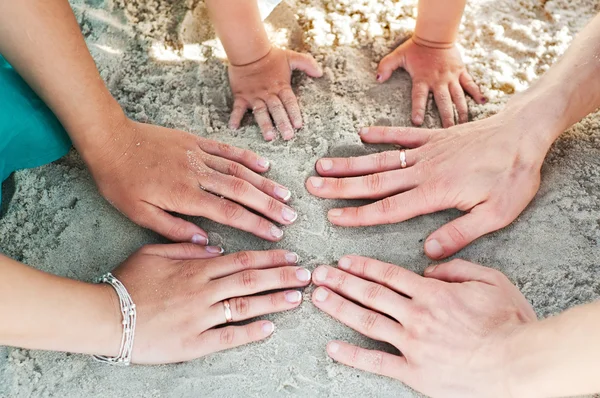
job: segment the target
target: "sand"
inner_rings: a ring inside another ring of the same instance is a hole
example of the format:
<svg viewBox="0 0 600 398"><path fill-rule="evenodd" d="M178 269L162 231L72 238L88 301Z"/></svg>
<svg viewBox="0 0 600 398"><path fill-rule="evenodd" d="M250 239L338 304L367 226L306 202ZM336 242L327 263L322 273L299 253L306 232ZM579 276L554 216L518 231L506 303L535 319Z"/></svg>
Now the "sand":
<svg viewBox="0 0 600 398"><path fill-rule="evenodd" d="M430 263L421 250L424 237L458 214L454 210L425 216L401 224L357 229L335 228L326 221L326 210L342 203L318 199L307 194L303 186L319 156L371 153L379 148L362 146L356 133L359 127L375 124L410 126L410 78L401 71L383 86L375 83L374 72L377 61L412 31L417 0L288 0L268 19L269 31L276 43L312 52L325 68L325 77L315 81L299 74L293 78L307 124L292 142L265 143L250 117L238 133L226 129L231 100L223 54L206 19L202 3L197 0L71 0L95 61L111 91L133 119L177 128L252 149L270 158L274 166L268 175L294 191L293 206L302 214L278 245L265 242L245 233L201 219L194 220L211 233L212 242L223 244L228 251L282 247L299 252L306 267L334 263L342 254L357 253L400 264L419 273ZM312 288L305 289L303 305L296 310L267 317L276 323L275 334L269 340L184 364L153 367L112 368L98 364L86 356L0 348L0 397L163 397L283 396L410 397L419 395L399 382L347 368L328 359L324 349L330 339L343 339L367 347L382 346L363 337L316 310L309 299ZM533 202L512 226L482 239L459 253L460 257L494 267L504 272L521 288L541 318L600 297L600 114L593 114L561 136L552 149L544 165L541 189ZM74 152L54 164L15 174L15 194L0 222L0 248L5 254L48 272L88 281L118 264L141 245L165 240L127 220L100 197L79 156ZM513 93L525 89L562 54L578 31L600 8L596 0L471 0L461 30L460 45L469 68L490 102L482 107L470 102L471 118L480 119L497 112ZM428 128L440 126L436 109L431 103L425 121Z"/></svg>

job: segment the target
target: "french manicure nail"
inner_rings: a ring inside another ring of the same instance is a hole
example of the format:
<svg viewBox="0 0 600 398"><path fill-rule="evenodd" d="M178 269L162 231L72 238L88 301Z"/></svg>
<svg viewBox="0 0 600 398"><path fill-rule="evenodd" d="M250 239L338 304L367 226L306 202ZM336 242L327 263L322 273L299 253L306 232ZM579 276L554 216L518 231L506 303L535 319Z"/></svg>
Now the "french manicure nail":
<svg viewBox="0 0 600 398"><path fill-rule="evenodd" d="M262 157L258 159L257 164L261 167L267 169L270 167L270 161L265 158L262 158Z"/></svg>
<svg viewBox="0 0 600 398"><path fill-rule="evenodd" d="M351 259L347 258L348 257L344 257L340 259L338 263L339 268L346 270L350 268L352 262Z"/></svg>
<svg viewBox="0 0 600 398"><path fill-rule="evenodd" d="M328 346L328 351L333 354L337 353L340 347L338 343L334 342L330 342Z"/></svg>
<svg viewBox="0 0 600 398"><path fill-rule="evenodd" d="M298 279L299 280L303 282L309 281L311 278L311 273L309 270L302 268L296 270L296 275Z"/></svg>
<svg viewBox="0 0 600 398"><path fill-rule="evenodd" d="M341 209L333 209L329 211L328 214L331 217L339 217L343 214L343 210Z"/></svg>
<svg viewBox="0 0 600 398"><path fill-rule="evenodd" d="M309 180L311 184L314 188L321 188L323 185L324 181L322 178L318 177L311 177Z"/></svg>
<svg viewBox="0 0 600 398"><path fill-rule="evenodd" d="M298 291L289 291L291 292L286 292L284 295L287 302L292 303L296 303L300 302L302 298L302 294Z"/></svg>
<svg viewBox="0 0 600 398"><path fill-rule="evenodd" d="M442 247L438 241L434 239L430 239L432 240L428 240L425 244L425 250L427 254L428 255L433 258L439 258L443 256L444 252Z"/></svg>
<svg viewBox="0 0 600 398"><path fill-rule="evenodd" d="M207 252L215 254L220 254L224 253L224 249L222 247L212 246L207 246L205 249Z"/></svg>
<svg viewBox="0 0 600 398"><path fill-rule="evenodd" d="M293 264L297 264L299 261L299 257L297 253L293 252L289 252L285 254L285 258L287 262Z"/></svg>
<svg viewBox="0 0 600 398"><path fill-rule="evenodd" d="M315 277L316 281L323 282L326 280L328 272L327 268L323 266L321 266L315 270Z"/></svg>
<svg viewBox="0 0 600 398"><path fill-rule="evenodd" d="M320 163L322 170L327 171L331 170L333 167L333 163L331 160L327 159L324 159L320 161Z"/></svg>
<svg viewBox="0 0 600 398"><path fill-rule="evenodd" d="M292 222L293 222L297 219L298 215L296 212L288 208L283 208L282 213L282 217L285 221Z"/></svg>
<svg viewBox="0 0 600 398"><path fill-rule="evenodd" d="M272 236L278 239L282 237L284 233L283 232L282 230L275 226L272 226L270 231Z"/></svg>
<svg viewBox="0 0 600 398"><path fill-rule="evenodd" d="M273 333L274 329L274 324L270 322L265 322L262 326L262 331L266 334L264 335L269 335Z"/></svg>
<svg viewBox="0 0 600 398"><path fill-rule="evenodd" d="M291 198L291 191L285 188L278 186L276 186L274 190L275 195L281 199L286 202Z"/></svg>
<svg viewBox="0 0 600 398"><path fill-rule="evenodd" d="M200 234L194 234L191 240L192 243L200 245L208 245L209 241L207 237Z"/></svg>
<svg viewBox="0 0 600 398"><path fill-rule="evenodd" d="M327 290L323 288L318 288L315 292L315 300L319 302L322 302L326 300L329 294Z"/></svg>
<svg viewBox="0 0 600 398"><path fill-rule="evenodd" d="M359 135L363 136L368 134L369 133L369 129L368 127L364 127L359 130Z"/></svg>
<svg viewBox="0 0 600 398"><path fill-rule="evenodd" d="M429 274L433 272L437 267L437 265L432 265L434 266L431 266L425 269L425 274Z"/></svg>

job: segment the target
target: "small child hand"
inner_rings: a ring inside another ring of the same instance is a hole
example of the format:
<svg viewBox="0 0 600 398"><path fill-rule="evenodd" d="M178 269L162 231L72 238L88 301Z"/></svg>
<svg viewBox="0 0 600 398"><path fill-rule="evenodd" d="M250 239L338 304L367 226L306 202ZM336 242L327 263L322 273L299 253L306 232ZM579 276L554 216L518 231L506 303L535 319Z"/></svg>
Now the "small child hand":
<svg viewBox="0 0 600 398"><path fill-rule="evenodd" d="M486 99L467 71L456 46L448 48L437 48L425 46L411 38L385 57L379 64L377 79L381 83L389 79L393 71L399 68L403 68L410 74L413 83L412 94L412 122L419 127L423 123L429 91L432 91L442 120L442 126L446 128L454 125L454 114L452 104L456 106L459 123L464 123L468 121L468 108L463 89L479 104L486 103Z"/></svg>
<svg viewBox="0 0 600 398"><path fill-rule="evenodd" d="M276 137L276 130L273 125L273 121L285 141L294 137L294 130L302 127L303 123L299 105L291 86L291 76L293 70L300 70L312 77L321 77L323 73L316 61L311 55L298 53L290 50L285 50L273 47L267 55L259 60L250 64L241 66L229 65L229 76L231 88L234 98L234 102L229 125L233 129L237 129L244 115L248 109L252 109L256 121L259 125L265 140L270 141Z"/></svg>

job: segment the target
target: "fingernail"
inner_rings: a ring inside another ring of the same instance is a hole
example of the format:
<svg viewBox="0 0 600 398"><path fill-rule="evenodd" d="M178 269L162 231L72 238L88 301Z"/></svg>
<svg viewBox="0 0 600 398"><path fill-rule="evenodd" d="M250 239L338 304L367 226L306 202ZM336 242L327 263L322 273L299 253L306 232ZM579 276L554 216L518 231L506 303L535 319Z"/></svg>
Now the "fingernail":
<svg viewBox="0 0 600 398"><path fill-rule="evenodd" d="M376 80L379 81L381 80L381 75L379 74L376 75Z"/></svg>
<svg viewBox="0 0 600 398"><path fill-rule="evenodd" d="M212 246L207 246L205 249L207 252L216 254L220 254L224 253L224 249L222 247Z"/></svg>
<svg viewBox="0 0 600 398"><path fill-rule="evenodd" d="M332 161L328 159L325 159L320 161L320 165L322 169L322 170L327 171L331 170L333 167L333 163Z"/></svg>
<svg viewBox="0 0 600 398"><path fill-rule="evenodd" d="M274 324L270 322L265 322L262 326L262 331L266 334L264 335L269 335L273 333L274 329Z"/></svg>
<svg viewBox="0 0 600 398"><path fill-rule="evenodd" d="M363 136L368 134L369 132L369 128L367 127L363 128L362 127L359 131L359 135Z"/></svg>
<svg viewBox="0 0 600 398"><path fill-rule="evenodd" d="M289 222L293 222L297 219L298 215L296 212L288 208L283 208L282 213L282 218L287 221Z"/></svg>
<svg viewBox="0 0 600 398"><path fill-rule="evenodd" d="M432 240L428 240L425 244L425 250L427 254L428 255L433 258L438 258L443 256L444 252L442 247L438 241L434 239L430 239Z"/></svg>
<svg viewBox="0 0 600 398"><path fill-rule="evenodd" d="M318 288L315 292L315 300L319 302L322 302L326 300L329 294L327 290L323 288Z"/></svg>
<svg viewBox="0 0 600 398"><path fill-rule="evenodd" d="M293 264L297 264L299 261L299 257L297 253L293 252L289 252L285 254L285 258L287 262Z"/></svg>
<svg viewBox="0 0 600 398"><path fill-rule="evenodd" d="M311 278L311 274L309 270L302 268L296 270L296 275L298 279L299 280L303 282L309 281Z"/></svg>
<svg viewBox="0 0 600 398"><path fill-rule="evenodd" d="M329 211L328 214L331 217L339 217L343 214L343 210L341 209L333 209Z"/></svg>
<svg viewBox="0 0 600 398"><path fill-rule="evenodd" d="M291 191L285 188L278 186L276 186L274 190L275 195L283 200L287 202L291 197Z"/></svg>
<svg viewBox="0 0 600 398"><path fill-rule="evenodd" d="M298 291L289 291L284 294L285 296L286 301L290 303L296 303L300 302L302 298L302 294Z"/></svg>
<svg viewBox="0 0 600 398"><path fill-rule="evenodd" d="M260 167L268 169L270 166L270 161L265 158L262 158L262 157L258 159L257 163Z"/></svg>
<svg viewBox="0 0 600 398"><path fill-rule="evenodd" d="M338 263L339 268L346 270L350 268L352 262L351 259L347 258L348 257L344 257L340 259Z"/></svg>
<svg viewBox="0 0 600 398"><path fill-rule="evenodd" d="M309 180L311 184L314 188L321 188L323 185L324 181L322 178L318 177L311 177Z"/></svg>
<svg viewBox="0 0 600 398"><path fill-rule="evenodd" d="M328 351L333 354L337 353L340 347L338 343L334 342L332 342L328 344Z"/></svg>
<svg viewBox="0 0 600 398"><path fill-rule="evenodd" d="M431 273L436 269L437 265L432 265L434 266L431 266L425 269L425 274L427 274Z"/></svg>
<svg viewBox="0 0 600 398"><path fill-rule="evenodd" d="M192 243L200 245L208 245L209 241L207 237L200 234L194 234L191 240Z"/></svg>
<svg viewBox="0 0 600 398"><path fill-rule="evenodd" d="M485 97L482 97L481 99L482 103L485 103L489 100Z"/></svg>
<svg viewBox="0 0 600 398"><path fill-rule="evenodd" d="M277 238L278 239L282 237L283 235L283 231L277 227L276 226L272 226L270 231L273 237Z"/></svg>
<svg viewBox="0 0 600 398"><path fill-rule="evenodd" d="M420 125L423 121L423 119L419 116L413 118L413 123L417 125Z"/></svg>
<svg viewBox="0 0 600 398"><path fill-rule="evenodd" d="M273 140L276 137L276 133L274 131L270 131L266 133L265 132L265 136L264 134L266 140L269 141Z"/></svg>
<svg viewBox="0 0 600 398"><path fill-rule="evenodd" d="M315 270L315 280L320 282L324 282L326 280L328 272L327 268L323 266L321 266Z"/></svg>

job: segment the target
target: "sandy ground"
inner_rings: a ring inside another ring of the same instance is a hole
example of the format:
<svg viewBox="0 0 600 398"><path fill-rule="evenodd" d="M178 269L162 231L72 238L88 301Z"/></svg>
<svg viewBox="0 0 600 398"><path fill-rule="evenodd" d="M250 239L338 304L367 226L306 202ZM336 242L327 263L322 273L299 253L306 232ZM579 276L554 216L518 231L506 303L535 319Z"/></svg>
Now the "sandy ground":
<svg viewBox="0 0 600 398"><path fill-rule="evenodd" d="M279 245L270 244L239 231L200 219L195 221L210 232L214 243L221 243L230 251L281 247L297 251L307 267L333 262L343 254L356 253L400 264L420 273L429 263L421 250L424 237L457 214L453 210L394 225L359 229L333 228L326 220L326 210L341 204L312 197L303 188L304 179L313 174L314 161L324 155L363 154L376 149L362 146L356 133L358 127L375 124L410 125L410 81L407 73L399 72L385 85L375 84L375 63L413 28L417 1L367 0L287 0L268 20L272 39L291 48L311 51L325 67L325 77L315 81L299 75L294 78L307 124L294 141L265 143L249 118L238 133L226 128L231 101L225 68L202 4L196 0L71 0L99 69L114 95L132 118L177 128L252 149L272 159L273 167L268 176L294 189L294 206L302 215ZM307 288L303 305L297 310L268 317L276 323L276 331L270 340L174 366L115 368L103 366L84 356L0 348L0 397L61 396L144 397L323 396L380 397L417 396L401 383L334 364L323 351L329 339L343 339L368 347L378 346L316 310L308 299L313 288ZM478 241L459 254L463 258L502 269L522 290L542 317L600 297L600 114L594 114L575 126L555 144L544 166L542 186L534 202L512 226ZM0 225L0 248L8 255L42 270L86 281L112 268L143 244L163 239L134 225L101 199L77 153L72 154L52 165L15 174L16 192ZM497 112L513 93L524 89L563 53L575 34L600 8L596 0L470 0L459 41L471 72L491 101L485 106L471 105L472 118L479 119ZM428 127L439 126L437 112L432 104L425 121Z"/></svg>

